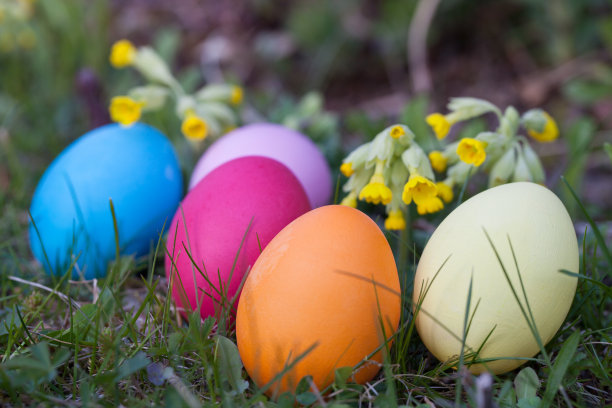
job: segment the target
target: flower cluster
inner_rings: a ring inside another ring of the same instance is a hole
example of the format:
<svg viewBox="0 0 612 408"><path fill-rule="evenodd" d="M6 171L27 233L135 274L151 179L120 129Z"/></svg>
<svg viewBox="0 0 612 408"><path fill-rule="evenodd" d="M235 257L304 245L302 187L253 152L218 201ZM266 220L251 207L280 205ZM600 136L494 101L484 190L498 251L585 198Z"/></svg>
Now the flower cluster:
<svg viewBox="0 0 612 408"><path fill-rule="evenodd" d="M20 49L28 50L33 48L36 43L36 35L29 21L34 11L34 0L0 0L0 53L8 53Z"/></svg>
<svg viewBox="0 0 612 408"><path fill-rule="evenodd" d="M499 120L499 125L495 131L482 132L473 137L464 138L447 145L441 150L435 150L426 154L415 140L415 136L407 126L401 125L390 126L378 134L371 142L361 145L344 159L339 171L348 178L342 189L347 194L340 204L356 207L358 200L385 205L387 214L385 228L391 230L403 230L406 226L404 215L405 207L414 201L418 213L422 215L439 211L454 198L453 187L463 185L472 172L482 168L489 173L489 187L512 181L530 181L543 184L545 176L541 162L525 137L517 133L522 126L529 136L539 142L549 142L558 138L558 127L553 118L541 109L532 109L520 116L514 107L509 107L503 112L496 106L484 100L473 98L452 98L448 106L450 114L435 113L427 116L426 121L431 127L439 140L445 139L454 124L493 112ZM442 175L443 181L436 182L435 173Z"/></svg>
<svg viewBox="0 0 612 408"><path fill-rule="evenodd" d="M510 106L503 113L499 108L484 100L473 98L452 98L448 106L450 113L443 115L437 112L428 116L425 120L432 128L438 139L444 139L455 123L471 119L487 113L493 113L497 116L499 124L495 131L484 131L472 138L465 138L447 145L443 150L429 152L429 158L433 168L438 173L446 173L446 177L442 183L447 191L452 195L452 188L457 185L462 185L473 170L482 169L489 174L489 186L493 187L511 181L530 181L543 184L545 177L543 167L537 155L531 147L526 137L518 134L522 125L530 137L539 142L550 142L555 140L559 133L557 125L553 118L541 109L532 109L520 116L516 109Z"/></svg>
<svg viewBox="0 0 612 408"><path fill-rule="evenodd" d="M385 221L385 228L392 230L401 230L406 228L406 222L403 214L406 206L414 202L419 214L435 213L444 207L443 201L452 201L452 194L449 198L446 190L435 183L434 172L426 154L416 142L413 132L406 125L393 125L380 132L371 142L361 145L347 156L339 169L348 179L342 188L347 194L340 204L357 207L357 199L376 204L382 204L386 206L387 217Z"/></svg>
<svg viewBox="0 0 612 408"><path fill-rule="evenodd" d="M150 47L141 47L137 48L127 40L120 40L113 45L110 54L110 64L117 68L133 67L149 81L147 85L133 88L125 95L113 97L109 109L112 120L126 126L138 121L143 111L155 111L163 108L169 98L174 100L176 113L182 122L181 131L188 140L196 144L208 137L217 137L235 127L238 121L237 115L232 108L242 104L243 92L241 87L229 84L212 84L204 86L193 94L187 94L172 74L163 59Z"/></svg>

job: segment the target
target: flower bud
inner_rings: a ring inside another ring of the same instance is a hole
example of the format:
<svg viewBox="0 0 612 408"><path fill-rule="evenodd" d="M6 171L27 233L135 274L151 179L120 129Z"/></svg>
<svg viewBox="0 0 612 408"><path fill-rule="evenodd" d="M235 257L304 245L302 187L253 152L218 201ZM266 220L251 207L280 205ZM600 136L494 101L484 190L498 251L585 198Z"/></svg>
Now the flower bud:
<svg viewBox="0 0 612 408"><path fill-rule="evenodd" d="M196 110L203 113L207 116L211 116L215 118L219 123L225 127L234 125L238 122L235 114L232 109L225 104L217 102L209 102L207 103L201 103L197 105Z"/></svg>
<svg viewBox="0 0 612 408"><path fill-rule="evenodd" d="M522 149L516 149L517 155L517 159L514 173L512 179L513 182L526 181L534 181L531 172L523 154Z"/></svg>
<svg viewBox="0 0 612 408"><path fill-rule="evenodd" d="M461 121L473 118L490 112L494 112L501 117L501 113L496 106L489 102L481 99L469 97L460 97L456 98L451 98L447 108L453 112L453 116L456 121Z"/></svg>
<svg viewBox="0 0 612 408"><path fill-rule="evenodd" d="M545 180L545 175L543 167L539 158L535 152L527 142L523 142L522 146L524 158L527 165L533 178L533 181L537 183L543 183Z"/></svg>
<svg viewBox="0 0 612 408"><path fill-rule="evenodd" d="M519 115L517 111L514 107L510 106L506 110L500 122L500 127L499 131L507 138L512 138L517 134L518 128L520 124L520 120Z"/></svg>
<svg viewBox="0 0 612 408"><path fill-rule="evenodd" d="M415 172L425 177L425 178L433 180L435 177L431 164L428 157L420 146L414 143L407 149L402 154L401 158L405 166L411 174Z"/></svg>
<svg viewBox="0 0 612 408"><path fill-rule="evenodd" d="M376 135L374 139L370 142L370 150L367 156L367 161L370 162L377 160L389 161L393 155L394 139L389 136L385 128L385 130Z"/></svg>
<svg viewBox="0 0 612 408"><path fill-rule="evenodd" d="M506 151L495 163L492 167L489 176L489 188L494 187L506 183L512 175L515 169L516 165L516 148L513 146Z"/></svg>
<svg viewBox="0 0 612 408"><path fill-rule="evenodd" d="M143 111L155 111L160 109L164 106L169 95L167 88L156 85L150 85L146 86L138 87L131 89L128 94L132 99L145 102L143 107Z"/></svg>
<svg viewBox="0 0 612 408"><path fill-rule="evenodd" d="M177 91L183 92L176 80L173 76L164 60L150 47L143 47L138 49L133 59L133 66L145 77L152 82L165 85Z"/></svg>
<svg viewBox="0 0 612 408"><path fill-rule="evenodd" d="M556 140L559 134L558 126L553 118L546 112L540 109L533 109L523 114L523 123L530 137L531 137L539 142L550 142Z"/></svg>

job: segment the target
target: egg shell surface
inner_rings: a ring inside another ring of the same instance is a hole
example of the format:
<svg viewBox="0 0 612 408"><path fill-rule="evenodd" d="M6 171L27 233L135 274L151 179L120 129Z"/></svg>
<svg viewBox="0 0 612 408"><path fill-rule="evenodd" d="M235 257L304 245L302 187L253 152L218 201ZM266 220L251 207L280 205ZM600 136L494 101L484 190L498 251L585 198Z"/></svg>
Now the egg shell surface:
<svg viewBox="0 0 612 408"><path fill-rule="evenodd" d="M226 291L226 298L231 299L237 292L248 267L253 265L261 251L280 230L296 218L310 210L308 199L301 184L288 168L276 160L258 156L249 156L229 161L210 172L183 200L172 221L167 242L167 253L165 263L168 280L172 279L172 291L174 299L178 306L195 311L199 300L201 317L217 316L222 306L220 291ZM201 273L193 266L189 253L200 269Z"/></svg>
<svg viewBox="0 0 612 408"><path fill-rule="evenodd" d="M233 159L245 156L263 156L277 160L287 166L301 182L309 198L312 209L329 203L332 191L332 183L330 169L325 158L314 143L306 136L296 131L278 124L262 123L256 123L237 128L220 138L207 149L196 165L192 174L189 185L191 189L207 174L220 165Z"/></svg>
<svg viewBox="0 0 612 408"><path fill-rule="evenodd" d="M309 353L266 392L275 397L286 391L293 391L302 377L311 375L316 386L321 390L333 382L335 369L358 364L394 333L398 326L400 315L400 285L393 255L385 236L369 217L357 210L346 206L330 205L315 209L300 217L283 229L268 245L258 259L246 280L238 307L236 326L238 348L246 370L259 387L268 383L290 363L314 345L314 349ZM379 370L383 354L379 352L354 373L353 380L362 384L374 377ZM378 317L384 321L384 334Z"/></svg>
<svg viewBox="0 0 612 408"><path fill-rule="evenodd" d="M82 275L87 279L104 276L109 261L115 259L116 249L113 221L109 200L113 202L118 229L119 244L122 255L144 256L156 244L165 223L169 222L177 207L182 195L182 177L178 160L172 145L164 135L154 128L137 122L128 128L113 124L94 129L76 140L55 159L44 173L34 193L30 210L33 220L30 224L29 233L30 245L35 256L48 271L58 274L65 274L74 258L78 259L71 275L75 279Z"/></svg>
<svg viewBox="0 0 612 408"><path fill-rule="evenodd" d="M549 189L533 183L517 182L492 188L472 197L449 214L434 232L427 244L420 259L414 281L413 304L418 304L420 294L426 293L416 320L418 333L429 350L442 362L459 357L470 282L472 278L470 313L473 319L466 338L466 353L477 351L484 342L479 359L510 357L510 360L498 360L470 366L470 371L477 373L487 370L500 374L514 369L539 352L537 343L524 317L492 247L485 234L485 229L499 255L522 304L526 308L526 301L521 288L517 266L524 285L528 301L542 341L546 343L553 337L563 322L574 298L577 280L558 271L563 269L576 273L580 270L577 240L572 221L561 201ZM510 241L516 257L515 264Z"/></svg>

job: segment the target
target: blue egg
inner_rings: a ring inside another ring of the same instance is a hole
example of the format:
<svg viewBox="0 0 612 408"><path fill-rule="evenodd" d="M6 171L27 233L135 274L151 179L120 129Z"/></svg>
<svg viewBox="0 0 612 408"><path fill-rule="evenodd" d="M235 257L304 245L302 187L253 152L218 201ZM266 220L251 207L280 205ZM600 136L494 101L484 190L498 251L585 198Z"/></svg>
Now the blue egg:
<svg viewBox="0 0 612 408"><path fill-rule="evenodd" d="M31 248L35 256L48 272L61 275L67 272L74 262L73 278L83 277L87 279L104 276L110 260L115 259L116 243L110 202L112 198L118 230L118 238L121 254L140 256L154 248L164 225L169 225L182 196L183 182L179 162L172 145L164 135L152 127L138 123L126 128L116 124L107 125L88 132L69 146L56 158L43 175L35 191L30 209L32 220L29 231Z"/></svg>

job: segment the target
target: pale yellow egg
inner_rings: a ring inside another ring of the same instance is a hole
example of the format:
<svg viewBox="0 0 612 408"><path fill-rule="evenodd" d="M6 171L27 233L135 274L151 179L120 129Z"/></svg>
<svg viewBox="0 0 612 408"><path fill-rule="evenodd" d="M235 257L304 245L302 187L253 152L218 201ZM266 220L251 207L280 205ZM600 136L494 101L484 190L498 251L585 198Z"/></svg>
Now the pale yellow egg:
<svg viewBox="0 0 612 408"><path fill-rule="evenodd" d="M469 316L469 329L466 336L465 361L469 365L476 353L478 359L490 361L469 366L472 373L479 373L487 369L498 374L512 370L539 352L539 347L518 302L528 315L530 309L541 340L545 344L551 340L565 319L575 294L577 279L559 272L564 269L578 274L579 258L577 239L572 222L562 202L549 189L533 183L522 182L503 185L485 191L471 198L452 211L435 231L426 245L415 274L413 301L415 305L423 299L416 318L416 326L421 338L429 350L441 361L451 361L458 358L461 348L470 282L472 286ZM510 279L505 276L500 260Z"/></svg>

